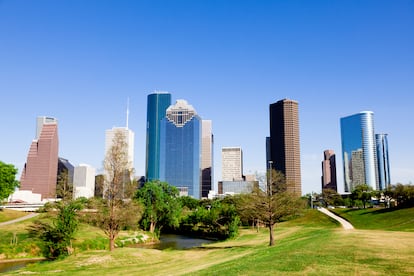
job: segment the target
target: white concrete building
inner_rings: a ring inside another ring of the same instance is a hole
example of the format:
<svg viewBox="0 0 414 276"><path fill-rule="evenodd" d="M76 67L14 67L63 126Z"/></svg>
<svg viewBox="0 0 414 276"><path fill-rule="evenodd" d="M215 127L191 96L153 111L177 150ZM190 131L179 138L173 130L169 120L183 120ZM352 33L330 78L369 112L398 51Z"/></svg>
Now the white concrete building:
<svg viewBox="0 0 414 276"><path fill-rule="evenodd" d="M222 150L222 181L239 181L243 180L243 174L242 155L242 151L241 147L223 147Z"/></svg>
<svg viewBox="0 0 414 276"><path fill-rule="evenodd" d="M82 197L89 198L93 197L94 196L95 186L95 174L96 172L95 168L85 164L80 164L80 165L74 168L73 191L73 195L74 199Z"/></svg>

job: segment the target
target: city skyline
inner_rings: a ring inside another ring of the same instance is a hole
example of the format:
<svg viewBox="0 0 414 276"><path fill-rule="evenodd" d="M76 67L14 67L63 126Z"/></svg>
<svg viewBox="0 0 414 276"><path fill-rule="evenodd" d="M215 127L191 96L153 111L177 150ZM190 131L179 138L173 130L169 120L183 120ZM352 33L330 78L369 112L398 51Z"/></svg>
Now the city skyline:
<svg viewBox="0 0 414 276"><path fill-rule="evenodd" d="M103 151L105 143L104 130L125 124L125 101L130 98L129 128L135 132L135 167L137 175L145 175L146 96L156 90L165 90L192 103L201 115L212 120L214 128L214 184L221 178L221 147L238 145L243 148L245 173L265 172L265 148L263 137L268 136L268 105L280 99L291 98L299 102L302 184L302 192L320 191L320 164L323 150L328 148L340 153L341 147L339 118L365 110L374 111L376 133L388 133L390 170L393 184L414 182L413 149L411 141L414 129L410 127L414 117L409 111L414 101L414 74L413 3L401 1L352 1L340 2L312 1L300 3L286 2L252 2L224 3L193 1L159 4L143 1L136 2L62 1L23 2L0 1L0 91L2 95L1 123L3 131L0 146L0 160L15 165L21 174L36 129L33 121L37 116L48 115L59 119L59 156L66 158L74 165L86 163L102 171ZM338 191L343 191L342 156L337 154Z"/></svg>

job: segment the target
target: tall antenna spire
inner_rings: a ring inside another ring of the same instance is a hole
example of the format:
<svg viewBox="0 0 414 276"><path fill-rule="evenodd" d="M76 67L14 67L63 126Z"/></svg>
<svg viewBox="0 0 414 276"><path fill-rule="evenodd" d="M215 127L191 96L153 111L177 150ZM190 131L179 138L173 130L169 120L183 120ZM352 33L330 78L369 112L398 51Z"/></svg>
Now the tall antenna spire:
<svg viewBox="0 0 414 276"><path fill-rule="evenodd" d="M127 99L127 103L126 118L126 129L128 129L129 119L129 96Z"/></svg>

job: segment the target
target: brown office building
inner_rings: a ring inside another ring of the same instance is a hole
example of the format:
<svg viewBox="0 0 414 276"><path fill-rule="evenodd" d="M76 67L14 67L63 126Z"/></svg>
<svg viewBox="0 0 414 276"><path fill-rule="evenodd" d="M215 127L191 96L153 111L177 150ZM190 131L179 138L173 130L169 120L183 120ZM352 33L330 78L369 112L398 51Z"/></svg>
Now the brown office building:
<svg viewBox="0 0 414 276"><path fill-rule="evenodd" d="M55 118L45 117L37 117L37 134L30 147L26 163L23 169L20 181L20 190L28 190L42 195L42 199L49 198L55 198L58 166L58 134L57 121Z"/></svg>
<svg viewBox="0 0 414 276"><path fill-rule="evenodd" d="M298 102L293 100L284 99L270 105L270 136L267 140L267 168L271 164L272 168L283 173L286 177L287 189L300 196L302 192L301 187L301 170L300 153L299 130L299 125Z"/></svg>
<svg viewBox="0 0 414 276"><path fill-rule="evenodd" d="M324 153L324 159L322 162L322 190L325 189L331 189L337 192L337 187L336 166L336 158L335 154L333 150L325 150Z"/></svg>

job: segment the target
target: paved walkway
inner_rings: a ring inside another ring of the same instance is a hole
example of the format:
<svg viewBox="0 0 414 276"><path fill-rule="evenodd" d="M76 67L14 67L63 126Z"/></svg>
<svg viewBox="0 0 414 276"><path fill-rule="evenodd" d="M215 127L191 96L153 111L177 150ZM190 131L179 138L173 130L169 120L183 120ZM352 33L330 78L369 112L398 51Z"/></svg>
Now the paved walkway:
<svg viewBox="0 0 414 276"><path fill-rule="evenodd" d="M31 213L27 215L16 219L0 223L0 226L8 225L11 224L25 220L26 220L39 215L39 213Z"/></svg>
<svg viewBox="0 0 414 276"><path fill-rule="evenodd" d="M336 215L325 208L320 207L318 210L323 213L338 221L342 226L345 230L352 230L354 229L353 225L344 219Z"/></svg>

